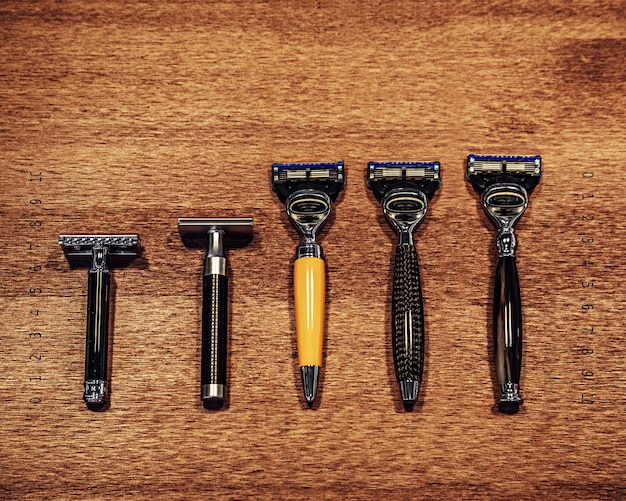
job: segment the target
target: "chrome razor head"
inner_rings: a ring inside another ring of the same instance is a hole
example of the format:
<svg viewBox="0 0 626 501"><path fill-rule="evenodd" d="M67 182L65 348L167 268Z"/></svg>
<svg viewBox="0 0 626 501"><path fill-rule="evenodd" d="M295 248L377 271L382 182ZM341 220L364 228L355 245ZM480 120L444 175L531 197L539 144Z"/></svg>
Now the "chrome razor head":
<svg viewBox="0 0 626 501"><path fill-rule="evenodd" d="M345 186L345 174L343 161L337 162L272 164L272 177L271 182L272 188L277 194L281 201L285 202L290 195L298 191L305 190L312 190L321 191L327 194L331 200L335 200L338 194L342 191Z"/></svg>
<svg viewBox="0 0 626 501"><path fill-rule="evenodd" d="M133 259L141 255L141 249L139 235L134 234L130 235L60 235L58 242L62 248L66 257L70 263L78 265L91 263L92 258L94 254L93 248L106 248L107 257L109 261L120 264L122 262Z"/></svg>
<svg viewBox="0 0 626 501"><path fill-rule="evenodd" d="M309 189L305 189L294 192L290 195L286 202L287 213L295 227L299 230L303 237L305 243L314 243L318 232L326 221L331 211L331 199L329 195L323 191Z"/></svg>
<svg viewBox="0 0 626 501"><path fill-rule="evenodd" d="M179 233L184 244L189 247L205 247L212 233L221 232L224 237L224 243L230 247L242 247L248 244L253 237L253 218L178 218L178 225Z"/></svg>
<svg viewBox="0 0 626 501"><path fill-rule="evenodd" d="M428 200L441 185L440 162L368 162L367 185L382 204L383 211L389 223L400 234L400 241L412 242L412 233L426 215Z"/></svg>
<svg viewBox="0 0 626 501"><path fill-rule="evenodd" d="M272 164L272 187L281 201L286 203L286 210L293 224L303 237L303 242L298 248L297 253L298 257L312 256L321 257L321 247L316 244L317 233L323 226L331 212L331 205L345 186L346 181L343 161L332 163L306 163Z"/></svg>
<svg viewBox="0 0 626 501"><path fill-rule="evenodd" d="M91 251L94 246L106 246L109 250L109 255L114 255L136 257L140 255L141 250L139 244L139 235L60 235L58 242L67 256L91 256Z"/></svg>
<svg viewBox="0 0 626 501"><path fill-rule="evenodd" d="M412 243L412 234L425 216L428 208L428 198L423 192L417 189L405 188L396 188L386 193L382 201L383 212L387 220L400 236L400 241L405 242Z"/></svg>
<svg viewBox="0 0 626 501"><path fill-rule="evenodd" d="M479 193L483 193L488 186L495 184L519 184L529 193L539 182L541 178L541 156L480 155L470 154L467 159L466 179L470 182Z"/></svg>
<svg viewBox="0 0 626 501"><path fill-rule="evenodd" d="M466 178L482 196L482 204L485 211L500 231L504 231L508 237L509 231L517 222L527 208L529 193L539 182L541 178L541 156L515 156L481 155L470 154L467 159L467 165ZM504 254L512 254L516 242L512 241L502 245L498 244Z"/></svg>
<svg viewBox="0 0 626 501"><path fill-rule="evenodd" d="M369 162L368 166L366 182L368 187L372 190L376 198L381 202L389 190L401 188L419 190L428 198L441 186L440 166L440 162Z"/></svg>
<svg viewBox="0 0 626 501"><path fill-rule="evenodd" d="M484 210L494 222L498 228L513 227L525 211L528 205L528 194L525 188L521 185L509 183L499 183L490 185L483 193L482 201Z"/></svg>

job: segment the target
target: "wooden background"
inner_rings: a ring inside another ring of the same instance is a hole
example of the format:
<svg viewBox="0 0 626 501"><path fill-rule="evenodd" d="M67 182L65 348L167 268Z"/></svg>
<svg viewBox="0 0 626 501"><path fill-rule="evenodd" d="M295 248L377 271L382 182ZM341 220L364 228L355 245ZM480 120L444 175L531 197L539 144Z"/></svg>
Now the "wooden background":
<svg viewBox="0 0 626 501"><path fill-rule="evenodd" d="M624 270L626 133L626 5L623 0L407 2L180 2L0 2L0 123L1 215L0 497L7 499L79 498L330 499L618 499L626 496L626 375ZM495 385L490 336L495 233L463 175L467 153L480 151L542 153L545 175L518 227L518 259L524 308L523 411L512 417L493 411ZM416 237L425 297L427 341L423 392L413 413L402 411L389 348L393 234L363 179L367 160L441 160L443 182ZM348 183L321 238L327 260L327 337L320 399L311 411L303 402L295 353L291 268L298 237L268 183L271 162L345 160ZM254 216L256 237L248 247L231 252L230 407L220 412L205 411L199 402L201 250L185 249L177 233L176 217ZM111 408L105 413L90 412L82 403L86 270L70 269L56 241L60 233L140 232L145 256L127 268L114 270L114 289Z"/></svg>

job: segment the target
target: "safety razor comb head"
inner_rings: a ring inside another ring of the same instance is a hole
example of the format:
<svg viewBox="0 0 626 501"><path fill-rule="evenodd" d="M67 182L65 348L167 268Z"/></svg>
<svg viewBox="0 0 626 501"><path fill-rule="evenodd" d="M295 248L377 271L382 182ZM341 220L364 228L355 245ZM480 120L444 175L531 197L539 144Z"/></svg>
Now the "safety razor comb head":
<svg viewBox="0 0 626 501"><path fill-rule="evenodd" d="M528 192L535 188L541 178L541 156L482 155L470 154L467 158L466 178L479 193L483 193L486 188L494 184L503 184L510 183L522 185Z"/></svg>
<svg viewBox="0 0 626 501"><path fill-rule="evenodd" d="M58 242L69 262L76 265L87 264L91 262L94 247L106 247L108 252L108 260L119 266L141 255L141 249L139 235L135 234L128 235L60 235Z"/></svg>
<svg viewBox="0 0 626 501"><path fill-rule="evenodd" d="M325 192L334 201L345 185L345 180L344 161L338 162L306 163L298 163L276 164L272 164L272 177L271 182L272 188L277 194L281 201L285 202L292 193L303 190L311 189Z"/></svg>
<svg viewBox="0 0 626 501"><path fill-rule="evenodd" d="M368 187L372 190L377 200L381 201L389 190L401 188L417 189L429 197L441 186L440 166L440 162L369 162L368 166L366 182Z"/></svg>

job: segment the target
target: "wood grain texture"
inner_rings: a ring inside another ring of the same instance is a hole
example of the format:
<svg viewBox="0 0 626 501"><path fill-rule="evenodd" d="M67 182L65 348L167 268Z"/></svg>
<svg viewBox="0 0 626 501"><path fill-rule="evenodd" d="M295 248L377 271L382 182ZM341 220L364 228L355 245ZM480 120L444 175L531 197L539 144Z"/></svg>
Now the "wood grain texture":
<svg viewBox="0 0 626 501"><path fill-rule="evenodd" d="M7 499L128 498L185 499L531 499L618 499L626 496L626 380L623 323L625 309L623 252L625 203L626 7L623 1L427 2L181 2L1 2L0 7L0 160L3 190L0 209L1 410L0 497ZM495 375L492 368L491 307L495 252L493 230L463 174L466 154L480 150L542 153L545 175L518 227L518 258L524 314L523 412L513 417L494 412ZM424 297L426 339L425 382L414 413L403 412L394 377L390 338L393 235L363 179L367 160L440 160L444 181L416 235ZM320 401L309 411L301 395L295 348L291 269L298 238L268 183L271 162L345 160L348 183L321 238L327 260L327 331ZM177 234L176 217L254 216L256 237L248 247L230 252L230 406L222 412L206 412L199 402L201 268L202 252L185 248ZM81 402L86 292L86 270L70 269L56 241L60 233L139 232L145 255L127 268L114 270L111 410L92 413Z"/></svg>

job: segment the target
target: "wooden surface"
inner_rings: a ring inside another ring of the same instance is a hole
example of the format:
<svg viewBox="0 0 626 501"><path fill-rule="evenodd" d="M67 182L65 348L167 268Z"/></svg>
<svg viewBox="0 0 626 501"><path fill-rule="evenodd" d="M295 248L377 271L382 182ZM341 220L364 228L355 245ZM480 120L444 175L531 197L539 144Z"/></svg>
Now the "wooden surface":
<svg viewBox="0 0 626 501"><path fill-rule="evenodd" d="M519 2L322 2L1 2L0 9L0 167L2 176L0 384L1 408L0 497L7 499L126 498L203 499L618 499L626 496L626 352L624 340L625 135L626 5L623 1ZM490 316L495 253L493 231L463 173L466 155L479 150L543 154L545 175L518 227L518 258L524 309L523 409L516 417L495 413ZM363 180L367 160L441 160L443 184L416 236L425 300L427 340L423 391L413 413L402 411L390 351L390 296L394 235ZM298 238L268 182L271 162L345 160L348 183L321 238L327 260L327 335L320 399L312 411L305 408L295 356L291 269ZM205 411L199 401L201 251L184 248L177 233L176 217L254 216L256 237L248 247L231 251L230 406L221 412ZM70 269L56 241L60 233L140 232L145 257L114 273L114 291L111 407L104 414L88 411L82 403L86 270Z"/></svg>

